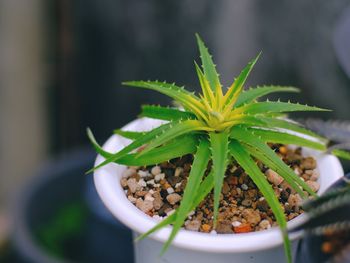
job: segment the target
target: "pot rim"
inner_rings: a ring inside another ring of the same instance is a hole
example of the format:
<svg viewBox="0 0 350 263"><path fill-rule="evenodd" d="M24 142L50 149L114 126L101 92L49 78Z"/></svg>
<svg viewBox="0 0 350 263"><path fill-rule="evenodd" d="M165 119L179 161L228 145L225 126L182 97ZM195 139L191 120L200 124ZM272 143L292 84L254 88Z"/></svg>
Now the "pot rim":
<svg viewBox="0 0 350 263"><path fill-rule="evenodd" d="M179 231L172 244L178 247L205 252L224 253L250 252L268 249L282 245L283 241L281 233L278 227L272 227L271 229L254 232L238 234L212 234L190 231L182 229ZM121 175L126 166L116 164L112 163L98 169L94 173L94 180L97 191L106 207L115 217L134 231L139 233L143 233L155 226L158 222L141 211L128 200L123 189L120 184ZM321 186L319 192L320 194L329 186L345 174L339 161L336 157L318 152L310 149L303 148L304 155L312 155L316 158L320 175L319 179ZM146 118L141 118L133 121L122 128L124 130L145 131L160 125L162 121ZM131 141L116 135L112 135L103 146L106 151L115 152L119 150ZM168 226L148 236L151 238L162 242L166 241L171 231L171 227ZM288 228L296 226L305 220L306 215L301 215L288 222ZM105 159L98 154L95 164L96 166ZM292 240L297 239L301 233L289 235Z"/></svg>

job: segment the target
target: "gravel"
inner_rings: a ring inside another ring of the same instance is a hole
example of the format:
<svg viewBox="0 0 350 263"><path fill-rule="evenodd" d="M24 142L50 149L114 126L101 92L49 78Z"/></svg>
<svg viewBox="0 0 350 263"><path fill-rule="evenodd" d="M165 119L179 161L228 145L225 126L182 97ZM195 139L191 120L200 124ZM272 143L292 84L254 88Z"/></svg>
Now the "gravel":
<svg viewBox="0 0 350 263"><path fill-rule="evenodd" d="M232 233L242 233L265 230L277 225L273 214L265 199L254 183L238 164L232 163L226 171L220 203L218 219L216 228L213 227L213 193L209 194L194 211L189 214L184 226L188 230L215 234ZM130 202L142 211L158 221L173 213L179 206L193 160L191 154L156 166L142 167L130 167L123 174L121 184ZM284 145L274 144L269 146L275 150L281 159L293 169L298 176L307 183L313 191L317 192L319 188L317 166L316 160L312 157L303 157L300 148L292 149ZM301 206L302 199L278 173L266 167L258 161L258 165L270 183L285 212L286 218L290 220L303 213Z"/></svg>

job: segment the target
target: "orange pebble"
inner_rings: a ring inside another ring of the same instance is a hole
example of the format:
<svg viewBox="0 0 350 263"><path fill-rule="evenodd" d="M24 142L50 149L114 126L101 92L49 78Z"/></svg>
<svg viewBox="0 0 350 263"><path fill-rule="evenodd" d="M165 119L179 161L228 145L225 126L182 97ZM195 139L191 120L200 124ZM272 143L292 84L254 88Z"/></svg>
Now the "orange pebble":
<svg viewBox="0 0 350 263"><path fill-rule="evenodd" d="M283 154L286 154L287 152L287 148L285 146L281 146L279 149L279 152Z"/></svg>
<svg viewBox="0 0 350 263"><path fill-rule="evenodd" d="M252 230L251 226L249 225L251 224L242 224L236 227L234 227L234 232L237 233L244 233L251 232Z"/></svg>
<svg viewBox="0 0 350 263"><path fill-rule="evenodd" d="M201 227L204 233L205 232L210 232L211 228L211 226L207 224L203 224Z"/></svg>

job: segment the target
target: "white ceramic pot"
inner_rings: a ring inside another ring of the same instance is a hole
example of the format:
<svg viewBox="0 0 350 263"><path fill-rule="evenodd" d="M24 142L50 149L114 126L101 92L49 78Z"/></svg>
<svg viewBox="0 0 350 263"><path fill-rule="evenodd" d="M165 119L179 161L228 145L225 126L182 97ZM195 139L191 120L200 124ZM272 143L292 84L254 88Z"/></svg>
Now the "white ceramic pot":
<svg viewBox="0 0 350 263"><path fill-rule="evenodd" d="M135 257L137 263L153 263L158 262L177 263L181 262L188 263L228 263L237 262L241 263L250 262L274 262L278 263L285 262L282 239L280 231L277 227L267 230L257 232L240 234L219 234L215 235L184 230L180 230L171 247L161 259L159 255L162 245L167 239L171 231L171 227L167 227L155 233L145 240L135 243ZM120 184L120 179L126 166L118 165L113 163L105 166L95 171L94 179L97 190L104 203L116 218L132 229L136 233L143 233L156 225L156 221L142 212L127 200L125 193ZM338 159L333 156L322 154L318 152L306 149L302 154L307 155L312 154L317 160L320 175L319 182L321 186L319 192L320 194L329 186L344 174L342 168ZM159 121L144 118L133 121L124 127L125 130L144 131L160 125ZM131 141L114 134L105 144L103 148L110 152L117 152ZM303 220L304 214L288 222L288 226L292 226ZM98 155L95 165L101 163L104 159ZM293 241L297 239L297 236L292 236ZM116 253L122 253L122 251L118 252L116 247Z"/></svg>

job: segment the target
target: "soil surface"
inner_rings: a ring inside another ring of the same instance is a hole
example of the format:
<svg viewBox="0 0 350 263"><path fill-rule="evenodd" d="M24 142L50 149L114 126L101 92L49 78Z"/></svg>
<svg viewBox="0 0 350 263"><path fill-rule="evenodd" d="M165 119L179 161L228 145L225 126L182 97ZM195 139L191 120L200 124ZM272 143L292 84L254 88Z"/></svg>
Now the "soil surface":
<svg viewBox="0 0 350 263"><path fill-rule="evenodd" d="M227 169L222 189L217 226L213 230L213 193L209 194L203 202L193 211L189 215L183 227L189 230L209 233L243 233L268 229L277 224L271 210L264 197L250 178L238 164L232 163ZM124 189L128 199L138 208L156 220L160 220L174 212L180 203L190 170L193 159L191 154L156 166L142 167L130 167L125 171L121 180L121 184ZM302 157L301 148L292 149L284 145L272 144L270 146L282 160L292 168L316 193L319 189L317 165L316 160L312 157ZM301 206L302 198L276 173L258 161L258 166L271 184L285 212L288 221L303 213Z"/></svg>

